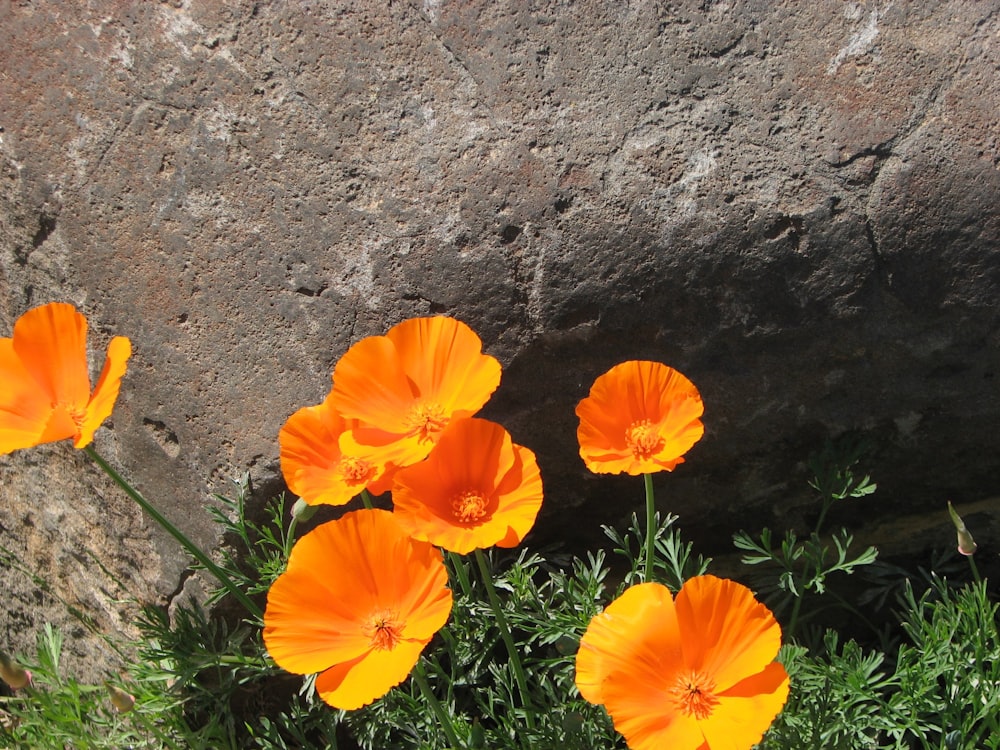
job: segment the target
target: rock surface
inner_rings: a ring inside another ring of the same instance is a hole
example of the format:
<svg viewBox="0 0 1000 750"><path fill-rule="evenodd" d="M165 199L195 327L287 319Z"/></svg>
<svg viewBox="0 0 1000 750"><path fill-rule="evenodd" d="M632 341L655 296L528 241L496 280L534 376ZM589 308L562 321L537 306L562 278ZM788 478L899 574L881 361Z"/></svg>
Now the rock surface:
<svg viewBox="0 0 1000 750"><path fill-rule="evenodd" d="M164 511L206 548L218 543L203 507L231 476L250 471L261 502L280 488L276 435L289 413L324 396L334 362L352 342L410 316L444 312L469 322L505 367L503 384L486 411L538 454L549 495L534 543L590 544L642 502L637 480L588 476L576 454L574 407L598 374L625 358L654 358L679 368L699 386L706 403L706 436L676 473L656 477L661 500L705 551L726 548L733 528L796 524L811 518L802 460L828 436L860 429L874 445L865 467L881 485L879 495L844 515L852 524L941 508L943 544L950 544L944 501L976 501L996 493L1000 290L1000 2L738 2L424 2L3 4L0 8L0 320L4 334L26 308L54 299L74 301L91 319L96 354L113 333L131 337L136 352L102 447ZM64 447L0 458L4 481L0 521L5 539L66 596L66 555L94 553L142 599L170 597L184 568L181 554ZM54 613L25 602L0 614L9 642Z"/></svg>

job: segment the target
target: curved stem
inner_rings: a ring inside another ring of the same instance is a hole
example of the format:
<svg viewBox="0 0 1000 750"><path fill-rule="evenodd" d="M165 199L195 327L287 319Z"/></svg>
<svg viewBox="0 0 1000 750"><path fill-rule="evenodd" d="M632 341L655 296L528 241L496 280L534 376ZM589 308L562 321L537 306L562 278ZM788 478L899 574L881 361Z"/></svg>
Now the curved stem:
<svg viewBox="0 0 1000 750"><path fill-rule="evenodd" d="M646 511L645 571L643 581L648 582L653 580L655 553L655 530L656 522L654 493L651 474L647 473L644 476Z"/></svg>
<svg viewBox="0 0 1000 750"><path fill-rule="evenodd" d="M425 699L435 714L450 746L458 750L462 749L462 744L456 734L451 718L433 693L426 678L422 661L418 660L413 672L413 677L420 689Z"/></svg>
<svg viewBox="0 0 1000 750"><path fill-rule="evenodd" d="M259 620L263 620L263 611L233 582L231 578L182 532L164 516L101 457L91 445L83 449L106 474L131 498L166 531L178 541L190 555L218 580L220 584L242 604L248 612Z"/></svg>
<svg viewBox="0 0 1000 750"><path fill-rule="evenodd" d="M457 578L463 595L467 598L471 598L471 585L464 558L456 553L450 551L446 553Z"/></svg>
<svg viewBox="0 0 1000 750"><path fill-rule="evenodd" d="M476 549L474 552L488 596L513 668L521 697L522 704L525 709L528 726L534 729L534 722L530 697L526 677L517 648L512 636L508 622L503 612L501 604L492 580L492 575L485 555L481 549Z"/></svg>
<svg viewBox="0 0 1000 750"><path fill-rule="evenodd" d="M374 509L373 501L371 496L367 489L363 489L360 494L364 507L369 510Z"/></svg>

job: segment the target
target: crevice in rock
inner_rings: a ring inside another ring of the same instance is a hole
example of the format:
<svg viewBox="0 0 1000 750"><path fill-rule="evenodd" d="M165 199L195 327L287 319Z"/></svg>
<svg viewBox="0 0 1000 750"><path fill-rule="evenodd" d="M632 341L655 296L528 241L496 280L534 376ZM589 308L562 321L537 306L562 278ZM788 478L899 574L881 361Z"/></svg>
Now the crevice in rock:
<svg viewBox="0 0 1000 750"><path fill-rule="evenodd" d="M31 243L32 247L36 249L42 246L55 230L57 222L56 217L44 212L39 215L38 227L32 238Z"/></svg>

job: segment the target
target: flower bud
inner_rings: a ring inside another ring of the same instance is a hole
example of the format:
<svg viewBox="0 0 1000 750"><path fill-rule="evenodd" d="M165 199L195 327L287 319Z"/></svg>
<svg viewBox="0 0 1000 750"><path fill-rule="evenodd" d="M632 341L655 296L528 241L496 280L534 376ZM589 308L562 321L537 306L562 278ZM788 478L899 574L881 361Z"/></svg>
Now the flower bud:
<svg viewBox="0 0 1000 750"><path fill-rule="evenodd" d="M12 689L18 689L23 688L31 684L32 680L31 672L12 659L9 655L0 650L0 677Z"/></svg>
<svg viewBox="0 0 1000 750"><path fill-rule="evenodd" d="M109 682L104 682L110 697L111 703L119 713L125 713L129 711L134 707L135 701L135 697L114 685Z"/></svg>
<svg viewBox="0 0 1000 750"><path fill-rule="evenodd" d="M302 522L308 521L318 510L318 506L310 505L300 497L293 505L292 512L293 517Z"/></svg>
<svg viewBox="0 0 1000 750"><path fill-rule="evenodd" d="M967 529L962 519L957 513L949 500L948 505L949 513L957 531L958 550L962 555L969 556L973 555L977 549L977 545L973 538L972 534Z"/></svg>

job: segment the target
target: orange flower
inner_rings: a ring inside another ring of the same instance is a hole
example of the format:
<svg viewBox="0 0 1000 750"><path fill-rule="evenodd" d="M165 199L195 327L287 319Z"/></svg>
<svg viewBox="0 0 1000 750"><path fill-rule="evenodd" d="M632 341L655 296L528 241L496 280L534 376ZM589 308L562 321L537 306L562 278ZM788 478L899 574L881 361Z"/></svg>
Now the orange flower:
<svg viewBox="0 0 1000 750"><path fill-rule="evenodd" d="M376 495L386 492L391 485L392 476L377 454L350 440L349 423L336 412L329 396L321 404L300 409L291 416L279 432L280 456L282 471L289 489L310 505L321 504L344 505L366 488Z"/></svg>
<svg viewBox="0 0 1000 750"><path fill-rule="evenodd" d="M543 499L543 490L539 469L533 452L513 442L504 427L485 419L468 418L453 420L442 434L437 445L424 462L402 469L397 473L393 490L394 511L402 527L413 536L460 554L495 545L507 548L518 545L533 525Z"/></svg>
<svg viewBox="0 0 1000 750"><path fill-rule="evenodd" d="M585 700L604 705L632 750L670 747L676 750L746 750L759 741L788 698L789 680L783 666L775 660L781 641L780 628L768 609L755 600L749 589L733 581L706 575L688 579L674 601L668 588L654 582L633 586L591 621L581 641L576 663L576 683Z"/></svg>
<svg viewBox="0 0 1000 750"><path fill-rule="evenodd" d="M485 404L499 384L501 369L496 359L482 353L480 339L468 326L454 319L440 316L407 320L391 328L386 335L365 338L353 345L337 363L333 376L332 403L344 418L359 420L350 433L359 444L379 448L384 451L384 462L406 467L418 462L427 456L451 418L472 416Z"/></svg>
<svg viewBox="0 0 1000 750"><path fill-rule="evenodd" d="M616 366L595 380L589 395L578 404L575 412L580 419L578 434L581 456L591 472L639 475L665 470L670 471L684 461L683 456L703 435L704 428L699 418L704 410L701 397L694 385L678 371L657 362L627 361Z"/></svg>
<svg viewBox="0 0 1000 750"><path fill-rule="evenodd" d="M112 412L131 351L130 339L118 336L111 340L99 380L92 394L88 371L86 344L87 320L71 304L51 303L33 309L22 315L15 324L12 338L0 338L0 454L70 438L78 450L90 444L97 429Z"/></svg>
<svg viewBox="0 0 1000 750"><path fill-rule="evenodd" d="M285 572L270 587L264 619L264 642L271 656L284 670L299 674L317 673L316 689L326 703L345 710L360 708L385 694L408 676L425 646L451 615L452 597L441 552L428 543L411 539L387 510L359 510L317 527L295 543Z"/></svg>

